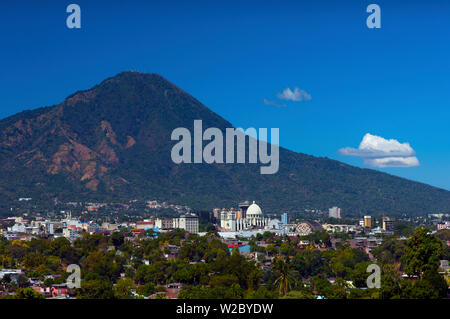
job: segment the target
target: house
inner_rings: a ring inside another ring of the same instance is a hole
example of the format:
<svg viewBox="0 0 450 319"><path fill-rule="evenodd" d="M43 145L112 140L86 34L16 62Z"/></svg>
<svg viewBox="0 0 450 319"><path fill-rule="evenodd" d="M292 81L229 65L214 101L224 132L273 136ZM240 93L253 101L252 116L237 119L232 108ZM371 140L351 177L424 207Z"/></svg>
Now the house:
<svg viewBox="0 0 450 319"><path fill-rule="evenodd" d="M69 294L69 290L67 286L67 284L57 284L46 287L39 286L37 285L33 285L32 288L35 291L43 295L47 298L52 298L67 297Z"/></svg>
<svg viewBox="0 0 450 319"><path fill-rule="evenodd" d="M178 255L180 248L179 246L173 245L167 244L169 245L163 245L162 247L163 253L164 251L165 258L170 259L176 259Z"/></svg>
<svg viewBox="0 0 450 319"><path fill-rule="evenodd" d="M15 223L12 227L8 227L8 231L10 232L17 233L25 233L26 231L26 225L23 223Z"/></svg>
<svg viewBox="0 0 450 319"><path fill-rule="evenodd" d="M69 292L69 290L67 286L67 284L60 284L56 285L52 285L50 289L51 293L51 296L54 298L62 296L68 296Z"/></svg>
<svg viewBox="0 0 450 319"><path fill-rule="evenodd" d="M133 235L137 236L141 234L144 234L145 233L145 229L135 228L134 228L130 230Z"/></svg>
<svg viewBox="0 0 450 319"><path fill-rule="evenodd" d="M151 229L155 227L155 223L152 221L141 221L136 223L136 228L138 229L142 229L146 230Z"/></svg>
<svg viewBox="0 0 450 319"><path fill-rule="evenodd" d="M179 294L182 289L183 286L182 283L172 283L165 286L166 290L166 295L168 299L177 299Z"/></svg>
<svg viewBox="0 0 450 319"><path fill-rule="evenodd" d="M20 269L1 269L0 272L0 280L3 279L4 276L8 276L10 277L12 281L17 282L18 278L22 275L24 275L24 272Z"/></svg>

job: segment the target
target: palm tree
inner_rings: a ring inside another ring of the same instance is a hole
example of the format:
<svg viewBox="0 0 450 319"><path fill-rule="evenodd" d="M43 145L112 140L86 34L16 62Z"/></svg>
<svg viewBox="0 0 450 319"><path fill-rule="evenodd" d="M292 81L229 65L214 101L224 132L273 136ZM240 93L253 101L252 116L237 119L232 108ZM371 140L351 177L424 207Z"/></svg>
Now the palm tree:
<svg viewBox="0 0 450 319"><path fill-rule="evenodd" d="M274 284L279 287L279 289L280 293L284 296L290 291L291 287L291 282L293 282L293 278L292 278L290 269L289 264L286 263L282 258L278 258L274 264L274 269L278 274L279 272L279 277L275 280Z"/></svg>

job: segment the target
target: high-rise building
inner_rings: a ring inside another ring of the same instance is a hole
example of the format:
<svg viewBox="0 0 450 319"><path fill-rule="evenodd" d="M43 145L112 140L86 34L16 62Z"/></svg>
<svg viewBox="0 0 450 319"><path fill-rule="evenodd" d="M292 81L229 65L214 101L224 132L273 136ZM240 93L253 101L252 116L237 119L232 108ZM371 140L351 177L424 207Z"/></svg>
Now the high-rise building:
<svg viewBox="0 0 450 319"><path fill-rule="evenodd" d="M194 214L185 214L187 215L182 215L178 218L174 218L173 221L173 228L176 228L183 229L189 233L198 233L199 229L199 225L198 216Z"/></svg>
<svg viewBox="0 0 450 319"><path fill-rule="evenodd" d="M372 226L372 220L371 216L364 216L364 227L367 228L371 228Z"/></svg>
<svg viewBox="0 0 450 319"><path fill-rule="evenodd" d="M329 216L330 218L334 218L341 219L341 209L335 206L335 207L330 208L329 211Z"/></svg>
<svg viewBox="0 0 450 319"><path fill-rule="evenodd" d="M53 235L54 233L54 224L50 222L46 222L45 225L45 229L47 233L48 234Z"/></svg>
<svg viewBox="0 0 450 319"><path fill-rule="evenodd" d="M155 221L155 228L162 229L172 229L174 225L174 223L172 219L162 218L164 219L158 218Z"/></svg>
<svg viewBox="0 0 450 319"><path fill-rule="evenodd" d="M239 208L241 213L239 214L240 216L240 218L246 218L246 214L247 210L251 204L249 201L246 201L239 203Z"/></svg>
<svg viewBox="0 0 450 319"><path fill-rule="evenodd" d="M220 219L220 214L221 210L218 208L214 208L213 211L213 215L216 220Z"/></svg>
<svg viewBox="0 0 450 319"><path fill-rule="evenodd" d="M390 232L394 231L394 221L389 218L390 217L383 217L382 222L382 226L383 230Z"/></svg>
<svg viewBox="0 0 450 319"><path fill-rule="evenodd" d="M283 213L281 216L281 222L284 224L288 224L289 220L288 215L287 213Z"/></svg>

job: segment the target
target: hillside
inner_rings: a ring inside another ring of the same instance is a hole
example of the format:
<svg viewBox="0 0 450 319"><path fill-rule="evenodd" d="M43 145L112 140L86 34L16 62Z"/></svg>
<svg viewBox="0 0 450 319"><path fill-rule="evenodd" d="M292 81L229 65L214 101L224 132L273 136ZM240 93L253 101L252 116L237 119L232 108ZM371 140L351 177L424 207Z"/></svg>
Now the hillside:
<svg viewBox="0 0 450 319"><path fill-rule="evenodd" d="M337 204L345 213L358 214L404 213L415 214L450 210L450 192L376 171L354 167L332 160L280 149L280 170L275 175L260 175L259 164L174 164L170 157L170 150L175 143L170 138L172 130L179 127L193 128L194 119L203 119L203 127L217 127L223 130L231 124L210 110L190 95L158 75L132 72L123 72L88 90L76 92L58 105L22 112L0 121L0 194L2 205L19 197L66 200L119 201L133 199L154 199L165 200L201 209L235 206L237 202L246 199L259 201L265 211L298 210L305 208L326 209Z"/></svg>

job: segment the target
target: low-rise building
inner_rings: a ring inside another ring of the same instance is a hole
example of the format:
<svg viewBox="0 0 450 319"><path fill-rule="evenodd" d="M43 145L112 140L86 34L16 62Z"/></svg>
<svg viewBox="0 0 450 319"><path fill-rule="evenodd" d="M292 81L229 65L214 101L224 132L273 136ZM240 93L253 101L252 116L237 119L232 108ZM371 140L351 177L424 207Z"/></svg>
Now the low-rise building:
<svg viewBox="0 0 450 319"><path fill-rule="evenodd" d="M352 232L356 232L358 226L354 225L333 224L325 224L321 226L326 230L326 231L334 233L337 232L347 233Z"/></svg>
<svg viewBox="0 0 450 319"><path fill-rule="evenodd" d="M136 228L141 229L142 229L146 230L151 229L155 227L155 222L153 221L141 221L136 223Z"/></svg>
<svg viewBox="0 0 450 319"><path fill-rule="evenodd" d="M450 221L447 221L443 222L437 223L437 230L450 229Z"/></svg>
<svg viewBox="0 0 450 319"><path fill-rule="evenodd" d="M318 223L314 221L307 221L299 223L295 227L295 233L298 235L302 236L306 236L317 231L321 231L322 230L322 226Z"/></svg>

